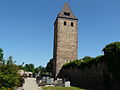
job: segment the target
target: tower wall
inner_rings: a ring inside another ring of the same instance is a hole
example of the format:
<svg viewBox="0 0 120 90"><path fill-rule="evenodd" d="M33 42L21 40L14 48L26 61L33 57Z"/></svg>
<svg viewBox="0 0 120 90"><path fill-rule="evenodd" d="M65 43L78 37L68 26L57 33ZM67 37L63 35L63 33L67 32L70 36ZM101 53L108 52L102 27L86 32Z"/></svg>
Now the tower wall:
<svg viewBox="0 0 120 90"><path fill-rule="evenodd" d="M55 23L54 26L54 53L53 57L54 61L54 73L55 77L57 76L60 70L64 64L74 60L77 59L78 47L78 22L77 24L78 20L77 19L65 18L57 18ZM66 21L66 26L65 24ZM72 27L71 25L72 23Z"/></svg>

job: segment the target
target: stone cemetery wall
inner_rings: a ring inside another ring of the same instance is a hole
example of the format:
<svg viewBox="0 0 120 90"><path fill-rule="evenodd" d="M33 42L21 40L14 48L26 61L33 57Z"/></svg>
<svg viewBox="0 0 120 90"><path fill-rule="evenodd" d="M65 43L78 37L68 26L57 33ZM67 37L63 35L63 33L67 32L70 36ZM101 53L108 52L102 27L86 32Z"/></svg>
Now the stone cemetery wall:
<svg viewBox="0 0 120 90"><path fill-rule="evenodd" d="M79 87L93 89L108 90L109 87L109 90L120 90L120 82L117 82L114 78L110 72L108 72L108 68L106 62L101 62L96 65L92 65L91 67L87 67L83 69L74 68L66 69L62 68L60 73L59 76L60 77L64 79L66 79L66 81L70 81L71 85L73 86L77 86Z"/></svg>

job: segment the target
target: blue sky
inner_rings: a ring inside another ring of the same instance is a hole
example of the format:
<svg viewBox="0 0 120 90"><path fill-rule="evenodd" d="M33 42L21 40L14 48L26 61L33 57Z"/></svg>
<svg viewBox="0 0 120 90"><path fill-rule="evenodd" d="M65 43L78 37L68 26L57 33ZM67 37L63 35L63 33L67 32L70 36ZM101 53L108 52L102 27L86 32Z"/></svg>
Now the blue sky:
<svg viewBox="0 0 120 90"><path fill-rule="evenodd" d="M53 54L53 35L54 25L53 25L57 15L60 11L64 4L66 0L0 0L0 48L2 48L3 49L5 54L5 58L8 58L8 56L12 55L17 64L21 64L22 62L35 64L35 66L40 66L38 65L46 66L47 62L52 58ZM101 51L105 46L107 44L112 43L110 42L120 41L120 0L68 0L72 10L77 18L79 19L79 36L78 41L79 39L78 47L79 45L78 52L78 57L79 59L85 56L90 56L94 57L103 54Z"/></svg>

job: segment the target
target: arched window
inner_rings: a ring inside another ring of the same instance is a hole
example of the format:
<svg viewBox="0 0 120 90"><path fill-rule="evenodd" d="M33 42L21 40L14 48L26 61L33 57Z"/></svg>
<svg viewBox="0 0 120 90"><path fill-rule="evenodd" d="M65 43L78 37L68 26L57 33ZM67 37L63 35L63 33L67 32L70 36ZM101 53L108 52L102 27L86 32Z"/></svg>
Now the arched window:
<svg viewBox="0 0 120 90"><path fill-rule="evenodd" d="M65 27L67 23L65 22L67 21L64 21L64 25Z"/></svg>
<svg viewBox="0 0 120 90"><path fill-rule="evenodd" d="M71 24L72 28L74 25L72 21Z"/></svg>

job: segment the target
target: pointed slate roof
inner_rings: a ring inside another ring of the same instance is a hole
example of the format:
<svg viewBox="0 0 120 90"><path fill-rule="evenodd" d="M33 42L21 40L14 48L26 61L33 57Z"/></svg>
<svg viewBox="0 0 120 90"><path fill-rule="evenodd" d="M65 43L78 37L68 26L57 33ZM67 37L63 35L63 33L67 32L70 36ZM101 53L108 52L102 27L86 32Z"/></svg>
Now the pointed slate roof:
<svg viewBox="0 0 120 90"><path fill-rule="evenodd" d="M72 10L70 8L69 4L66 2L64 5L63 9L61 11L58 15L58 17L66 18L77 19L72 12Z"/></svg>

